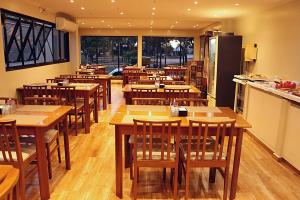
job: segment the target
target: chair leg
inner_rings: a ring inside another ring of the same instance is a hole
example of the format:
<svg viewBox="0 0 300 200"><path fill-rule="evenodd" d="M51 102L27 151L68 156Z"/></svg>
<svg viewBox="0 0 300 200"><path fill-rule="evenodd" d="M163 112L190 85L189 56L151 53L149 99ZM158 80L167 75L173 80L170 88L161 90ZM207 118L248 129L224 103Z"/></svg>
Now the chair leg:
<svg viewBox="0 0 300 200"><path fill-rule="evenodd" d="M75 133L77 137L78 134L78 115L76 112L75 117Z"/></svg>
<svg viewBox="0 0 300 200"><path fill-rule="evenodd" d="M216 168L210 168L209 173L209 182L211 183L215 183L216 172Z"/></svg>
<svg viewBox="0 0 300 200"><path fill-rule="evenodd" d="M138 167L134 166L134 175L133 180L134 178L133 189L133 199L136 200L137 198L138 183Z"/></svg>
<svg viewBox="0 0 300 200"><path fill-rule="evenodd" d="M69 115L69 127L71 127L71 115Z"/></svg>
<svg viewBox="0 0 300 200"><path fill-rule="evenodd" d="M166 168L163 168L163 180L165 183L166 177Z"/></svg>
<svg viewBox="0 0 300 200"><path fill-rule="evenodd" d="M173 181L174 185L174 200L178 199L177 198L178 186L178 166L174 168L174 172L175 170L174 175L174 179Z"/></svg>
<svg viewBox="0 0 300 200"><path fill-rule="evenodd" d="M187 163L186 172L186 180L184 181L186 181L185 185L186 183L185 188L185 199L187 200L189 195L189 185L190 171L188 164Z"/></svg>
<svg viewBox="0 0 300 200"><path fill-rule="evenodd" d="M132 156L133 150L133 146L134 145L130 144L130 152L129 156L130 162L130 177L131 181L133 178L133 160Z"/></svg>
<svg viewBox="0 0 300 200"><path fill-rule="evenodd" d="M21 166L20 170L19 183L19 188L20 198L21 200L25 200L25 177L24 170Z"/></svg>
<svg viewBox="0 0 300 200"><path fill-rule="evenodd" d="M61 156L60 147L59 136L56 141L57 142L57 146L58 160L60 164L61 162Z"/></svg>
<svg viewBox="0 0 300 200"><path fill-rule="evenodd" d="M224 184L224 185L223 200L226 200L227 198L228 184L229 173L229 169L228 165L225 169Z"/></svg>
<svg viewBox="0 0 300 200"><path fill-rule="evenodd" d="M182 182L182 164L179 160L178 167L178 182L180 186Z"/></svg>
<svg viewBox="0 0 300 200"><path fill-rule="evenodd" d="M50 147L48 143L46 145L46 155L48 163L48 173L49 179L52 179L52 173L51 158Z"/></svg>

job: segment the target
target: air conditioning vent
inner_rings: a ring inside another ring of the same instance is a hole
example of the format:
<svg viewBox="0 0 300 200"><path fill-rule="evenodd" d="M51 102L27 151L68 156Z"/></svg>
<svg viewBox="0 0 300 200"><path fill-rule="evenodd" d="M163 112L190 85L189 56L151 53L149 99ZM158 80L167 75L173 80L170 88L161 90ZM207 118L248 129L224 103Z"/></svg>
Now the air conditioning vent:
<svg viewBox="0 0 300 200"><path fill-rule="evenodd" d="M61 30L69 32L74 32L78 29L78 25L77 24L62 17L56 17L56 28L57 30Z"/></svg>

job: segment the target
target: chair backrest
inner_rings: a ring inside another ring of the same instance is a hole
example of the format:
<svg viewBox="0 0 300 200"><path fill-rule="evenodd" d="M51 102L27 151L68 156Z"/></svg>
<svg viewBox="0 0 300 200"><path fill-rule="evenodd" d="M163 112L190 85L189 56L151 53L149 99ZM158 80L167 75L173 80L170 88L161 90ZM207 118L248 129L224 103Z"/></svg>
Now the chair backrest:
<svg viewBox="0 0 300 200"><path fill-rule="evenodd" d="M17 106L18 102L16 98L4 97L0 97L0 104L4 104L8 103L9 100L14 101L15 105L16 104Z"/></svg>
<svg viewBox="0 0 300 200"><path fill-rule="evenodd" d="M16 120L6 120L0 119L0 164L10 164L16 166L20 166L20 163L23 162L22 154L21 149L18 132L16 126Z"/></svg>
<svg viewBox="0 0 300 200"><path fill-rule="evenodd" d="M167 77L165 76L156 77L154 76L149 76L149 78L148 76L149 80L153 80L156 81L154 80L162 81L167 80Z"/></svg>
<svg viewBox="0 0 300 200"><path fill-rule="evenodd" d="M68 74L64 75L60 75L60 78L77 78L77 75L71 74Z"/></svg>
<svg viewBox="0 0 300 200"><path fill-rule="evenodd" d="M156 161L154 160L160 161L178 161L179 154L180 132L180 128L181 120L163 121L149 121L133 119L134 123L134 160L135 162L140 160L145 161ZM175 143L175 147L176 159L174 160L172 157L172 152L174 152L173 146Z"/></svg>
<svg viewBox="0 0 300 200"><path fill-rule="evenodd" d="M19 173L19 169L14 168L10 168L5 175L4 179L2 180L0 180L0 199L3 200L15 200L19 199L18 187Z"/></svg>
<svg viewBox="0 0 300 200"><path fill-rule="evenodd" d="M131 84L135 84L140 80L140 76L128 76L128 83Z"/></svg>
<svg viewBox="0 0 300 200"><path fill-rule="evenodd" d="M76 93L75 86L51 86L52 94L54 98L58 98L61 105L63 105L74 106L76 110L77 105L76 102Z"/></svg>
<svg viewBox="0 0 300 200"><path fill-rule="evenodd" d="M165 99L163 98L132 98L132 103L135 105L164 105L165 103Z"/></svg>
<svg viewBox="0 0 300 200"><path fill-rule="evenodd" d="M152 89L140 88L131 88L132 92L132 98L148 98L148 97L152 98L154 97L156 92L157 92L157 88Z"/></svg>
<svg viewBox="0 0 300 200"><path fill-rule="evenodd" d="M46 82L49 83L54 83L63 82L64 80L64 78L61 78L57 77L53 79L46 79Z"/></svg>
<svg viewBox="0 0 300 200"><path fill-rule="evenodd" d="M166 89L165 87L164 92L166 93L165 95L168 101L172 101L176 98L189 98L189 89L180 89L178 88L174 89L176 88L170 89L172 88L168 89L170 88Z"/></svg>
<svg viewBox="0 0 300 200"><path fill-rule="evenodd" d="M206 106L208 105L208 101L207 99L195 98L180 98L176 99L176 101L177 102L179 106Z"/></svg>
<svg viewBox="0 0 300 200"><path fill-rule="evenodd" d="M59 105L60 103L60 99L56 97L27 97L24 102L27 105Z"/></svg>
<svg viewBox="0 0 300 200"><path fill-rule="evenodd" d="M154 85L155 83L155 81L153 80L139 80L138 79L137 84L146 85Z"/></svg>
<svg viewBox="0 0 300 200"><path fill-rule="evenodd" d="M90 78L75 78L70 81L73 83L95 83L96 81L94 79Z"/></svg>
<svg viewBox="0 0 300 200"><path fill-rule="evenodd" d="M218 117L206 120L189 120L189 130L187 144L187 162L197 162L201 165L202 164L212 164L217 162L224 167L230 160L231 151L232 147L233 135L233 131L235 123L235 119L223 118L218 119ZM213 142L211 140L212 131L215 131L215 138ZM225 140L225 137L228 137L228 140Z"/></svg>
<svg viewBox="0 0 300 200"><path fill-rule="evenodd" d="M24 98L29 97L43 97L47 96L48 92L47 91L47 85L24 85L23 88L23 92Z"/></svg>

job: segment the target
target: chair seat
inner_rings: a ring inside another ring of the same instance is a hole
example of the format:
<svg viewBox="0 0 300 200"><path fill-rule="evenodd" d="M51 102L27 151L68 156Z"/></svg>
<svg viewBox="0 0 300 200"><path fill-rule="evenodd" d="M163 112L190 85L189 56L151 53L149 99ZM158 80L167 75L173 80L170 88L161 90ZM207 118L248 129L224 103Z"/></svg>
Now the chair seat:
<svg viewBox="0 0 300 200"><path fill-rule="evenodd" d="M214 155L214 142L212 141L210 141L206 143L206 149L204 159L207 160L212 160ZM182 143L179 145L180 151L180 152L182 159L186 160L187 156L187 150L188 146L187 143ZM191 146L191 152L190 159L192 160L196 160L197 155L196 154L197 145L196 143L192 143ZM202 147L203 143L202 144L199 148L200 148L198 159L201 159L202 153L201 151L203 146ZM222 155L222 160L226 160L226 152L223 152ZM216 158L218 158L219 154L219 152L216 153Z"/></svg>
<svg viewBox="0 0 300 200"><path fill-rule="evenodd" d="M78 113L78 110L82 110L84 106L84 103L82 102L77 102L76 107ZM75 106L72 106L72 108L70 112L70 114L73 114L74 116L75 112Z"/></svg>
<svg viewBox="0 0 300 200"><path fill-rule="evenodd" d="M21 147L21 149L23 161L27 160L29 158L36 153L36 148L34 144L22 144ZM13 151L11 152L13 161L17 161L17 157L16 150L15 152L13 147L12 146ZM0 161L4 161L3 153L0 153ZM5 151L6 158L9 159L9 155L7 151Z"/></svg>
<svg viewBox="0 0 300 200"><path fill-rule="evenodd" d="M54 129L51 129L44 134L45 142L46 143L50 143L55 139L57 134L58 134L58 130ZM20 138L20 142L23 143L35 143L35 137L31 136L23 136L21 137Z"/></svg>
<svg viewBox="0 0 300 200"><path fill-rule="evenodd" d="M76 99L77 105L78 107L78 104L84 104L84 98L78 98ZM93 104L94 102L94 98L89 98L89 104Z"/></svg>

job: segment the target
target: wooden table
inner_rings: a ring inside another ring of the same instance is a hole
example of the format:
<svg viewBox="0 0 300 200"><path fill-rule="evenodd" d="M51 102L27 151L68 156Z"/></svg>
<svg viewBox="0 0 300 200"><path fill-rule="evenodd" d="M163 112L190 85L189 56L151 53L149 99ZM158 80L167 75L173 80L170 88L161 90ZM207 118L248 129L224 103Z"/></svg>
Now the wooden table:
<svg viewBox="0 0 300 200"><path fill-rule="evenodd" d="M163 80L172 81L173 79L173 78L169 76L161 76L157 77L152 75L150 76L140 76L140 80L151 80L151 78L157 78L155 79L160 80L164 78L166 78Z"/></svg>
<svg viewBox="0 0 300 200"><path fill-rule="evenodd" d="M90 104L89 104L91 96L93 99L94 97L94 109L97 110L98 108L97 94L97 90L98 84L80 83L71 83L67 85L70 86L75 86L75 89L77 97L83 97L84 99L84 112L86 113L85 116L85 133L90 133L90 127L91 123L90 114ZM47 85L48 87L48 94L51 94L51 86L53 86L58 85L55 83L35 83L30 85ZM16 90L20 93L22 102L23 104L24 102L23 88L19 88ZM95 112L95 122L98 123L98 112Z"/></svg>
<svg viewBox="0 0 300 200"><path fill-rule="evenodd" d="M128 84L121 90L124 92L124 96L126 100L126 104L131 104L133 95L132 88L141 89L155 89L155 85L142 85L136 84L132 85ZM200 94L200 90L193 86L189 85L165 85L165 89L189 89L189 97L191 98L195 98ZM158 88L156 93L151 93L151 95L149 94L148 98L166 98L167 94L166 92L165 94L164 88Z"/></svg>
<svg viewBox="0 0 300 200"><path fill-rule="evenodd" d="M165 74L166 76L171 75L181 76L185 76L187 69L187 67L164 67Z"/></svg>
<svg viewBox="0 0 300 200"><path fill-rule="evenodd" d="M36 148L37 156L37 162L38 172L40 191L41 198L42 200L50 198L49 186L48 171L47 164L45 143L44 134L49 130L56 127L57 123L63 122L64 147L65 153L65 159L66 169L69 170L71 169L70 155L69 145L68 130L68 125L67 116L72 108L71 106L54 106L32 105L21 105L17 107L17 108L15 113L7 115L0 115L0 119L16 119L16 125L18 129L19 134L24 135L34 135L35 137Z"/></svg>
<svg viewBox="0 0 300 200"><path fill-rule="evenodd" d="M235 113L230 108L204 107L186 107L188 110L188 117L170 117L170 106L152 106L126 105L122 105L118 110L110 122L111 125L115 125L115 151L116 183L116 195L120 198L122 198L123 184L123 168L122 164L123 160L122 156L122 152L123 134L125 137L125 141L129 139L130 134L133 134L133 118L146 120L151 119L164 120L181 119L181 134L188 134L189 123L188 120L191 119L201 119L201 117L207 118L208 114L209 113L215 117L227 117L231 118L236 119L236 123L234 131L234 134L236 138L233 167L232 174L230 194L230 199L234 199L236 192L238 177L243 136L243 132L245 128L251 128L250 124L241 117ZM129 148L128 143L124 142L125 152L125 167L128 166L129 158ZM214 131L209 133L213 135ZM215 173L210 175L215 176Z"/></svg>
<svg viewBox="0 0 300 200"><path fill-rule="evenodd" d="M106 66L98 66L92 67L94 66L90 66L86 69L77 69L76 72L75 70L76 74L96 74L94 75L101 74L106 74Z"/></svg>

